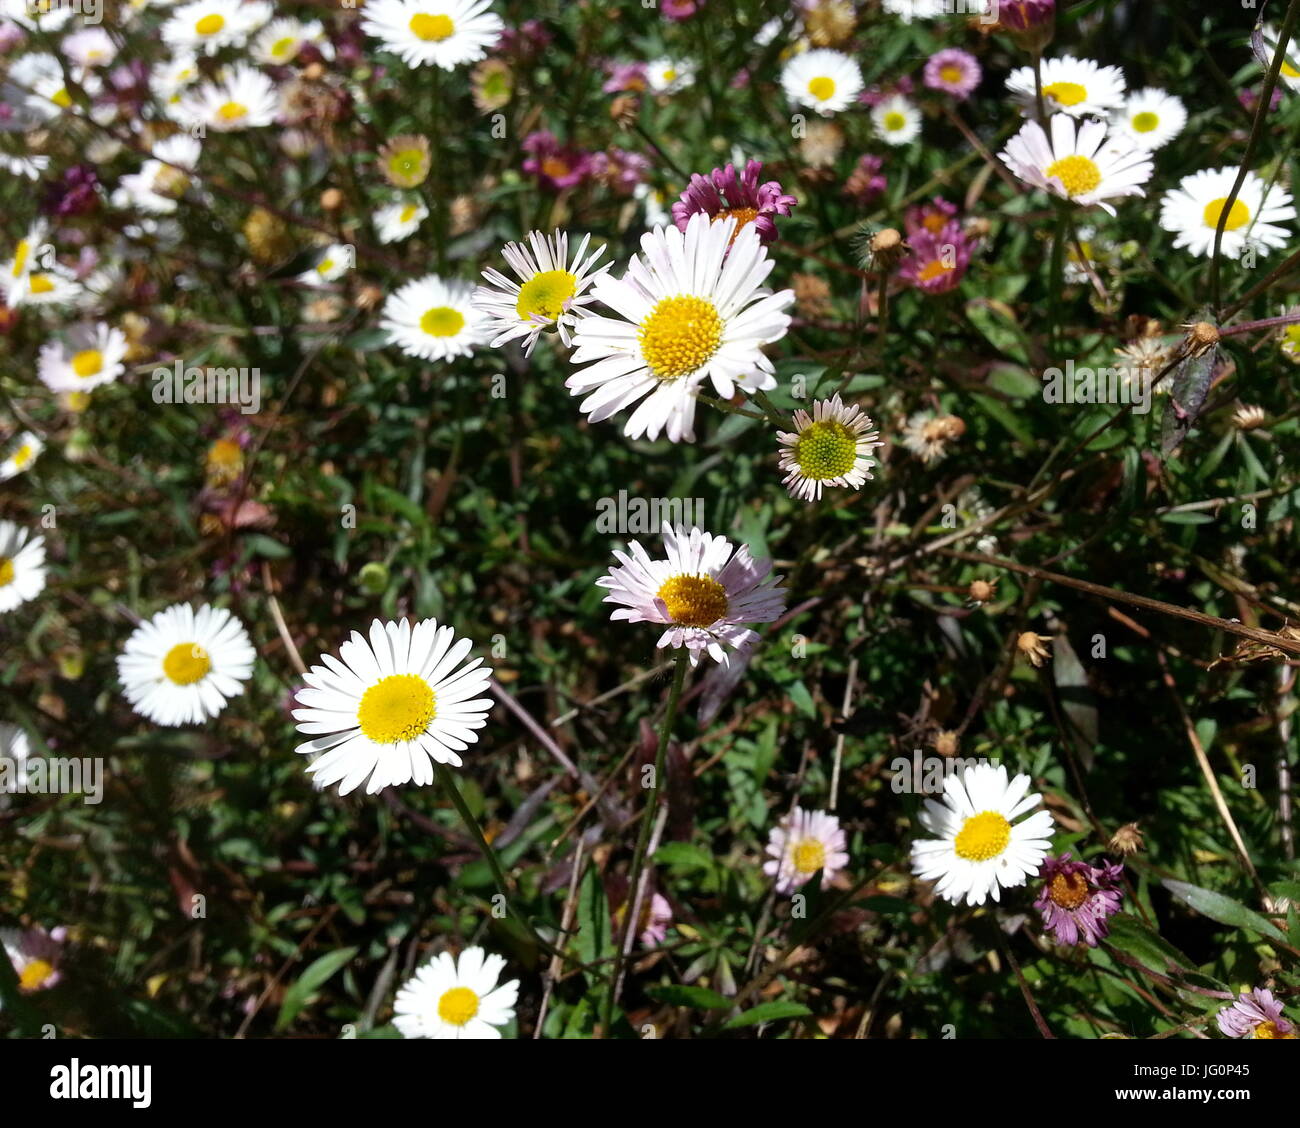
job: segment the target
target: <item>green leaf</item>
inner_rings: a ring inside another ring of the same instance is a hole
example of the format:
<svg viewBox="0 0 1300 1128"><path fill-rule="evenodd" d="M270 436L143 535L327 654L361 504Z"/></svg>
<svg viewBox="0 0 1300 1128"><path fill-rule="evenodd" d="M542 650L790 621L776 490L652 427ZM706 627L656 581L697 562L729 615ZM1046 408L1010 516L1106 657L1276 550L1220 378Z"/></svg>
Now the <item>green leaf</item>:
<svg viewBox="0 0 1300 1128"><path fill-rule="evenodd" d="M1232 899L1216 892L1173 879L1164 879L1163 884L1175 896L1203 915L1222 924L1248 930L1272 940L1285 942L1285 938L1277 927L1261 915Z"/></svg>
<svg viewBox="0 0 1300 1128"><path fill-rule="evenodd" d="M592 963L612 953L614 948L609 910L600 876L594 867L589 867L581 883L577 911L579 930L575 940L575 946L582 963Z"/></svg>
<svg viewBox="0 0 1300 1128"><path fill-rule="evenodd" d="M709 989L700 987L671 984L654 986L647 988L647 994L657 1000L673 1005L703 1009L728 1009L735 1005L733 1000Z"/></svg>
<svg viewBox="0 0 1300 1128"><path fill-rule="evenodd" d="M312 963L286 992L275 1026L277 1032L284 1030L310 1002L313 994L358 953L357 947L349 947L326 954Z"/></svg>
<svg viewBox="0 0 1300 1128"><path fill-rule="evenodd" d="M722 1026L722 1030L730 1030L787 1018L807 1017L812 1013L805 1005L796 1002L784 1000L774 1000L759 1005L729 1019Z"/></svg>
<svg viewBox="0 0 1300 1128"><path fill-rule="evenodd" d="M714 862L713 856L700 846L683 842L670 842L661 845L654 855L655 860L659 865L678 866L689 868L710 868Z"/></svg>

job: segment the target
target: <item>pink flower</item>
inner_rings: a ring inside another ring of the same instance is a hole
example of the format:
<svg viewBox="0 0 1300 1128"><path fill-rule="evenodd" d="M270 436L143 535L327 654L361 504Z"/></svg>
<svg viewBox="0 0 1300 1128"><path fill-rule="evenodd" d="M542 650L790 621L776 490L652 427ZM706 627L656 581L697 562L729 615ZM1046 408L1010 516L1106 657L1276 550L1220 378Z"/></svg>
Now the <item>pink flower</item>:
<svg viewBox="0 0 1300 1128"><path fill-rule="evenodd" d="M1283 1017L1282 1007L1267 989L1254 989L1242 993L1234 1003L1218 1012L1216 1017L1220 1032L1231 1038L1276 1039L1295 1040L1300 1039L1296 1025Z"/></svg>
<svg viewBox="0 0 1300 1128"><path fill-rule="evenodd" d="M789 216L798 201L796 197L783 192L781 184L774 180L759 184L758 179L763 166L758 160L750 160L739 178L733 164L729 163L722 169L715 168L708 178L698 174L692 175L689 186L672 208L673 219L679 230L685 231L690 217L702 212L715 221L733 216L737 219L737 233L748 223L753 222L762 242L770 244L777 236L775 216Z"/></svg>
<svg viewBox="0 0 1300 1128"><path fill-rule="evenodd" d="M922 229L936 235L942 231L958 213L958 207L942 198L937 196L929 202L911 206L906 211L904 217L904 227L909 237Z"/></svg>
<svg viewBox="0 0 1300 1128"><path fill-rule="evenodd" d="M766 852L770 858L763 864L763 873L776 878L776 892L787 895L804 885L820 870L822 874L821 888L826 889L837 872L847 865L846 838L836 816L822 811L806 811L797 806L770 831Z"/></svg>
<svg viewBox="0 0 1300 1128"><path fill-rule="evenodd" d="M1044 926L1058 943L1072 945L1082 942L1093 948L1109 934L1107 919L1119 910L1123 896L1118 887L1123 868L1122 864L1093 866L1081 861L1069 861L1070 855L1067 851L1058 858L1046 858L1039 875L1045 886L1034 903L1043 918Z"/></svg>
<svg viewBox="0 0 1300 1128"><path fill-rule="evenodd" d="M576 186L596 173L599 167L597 155L580 150L572 146L562 145L552 132L543 130L530 134L523 143L523 150L532 155L524 161L523 172L537 176L542 185L556 191Z"/></svg>
<svg viewBox="0 0 1300 1128"><path fill-rule="evenodd" d="M665 18L677 22L682 22L689 19L699 11L704 5L704 0L662 0L662 12Z"/></svg>
<svg viewBox="0 0 1300 1128"><path fill-rule="evenodd" d="M908 245L912 253L899 267L899 276L915 287L931 294L948 292L957 286L968 268L974 244L962 231L956 222L946 225L938 234L923 228L909 234Z"/></svg>
<svg viewBox="0 0 1300 1128"><path fill-rule="evenodd" d="M861 206L868 206L886 190L887 180L880 172L883 162L881 157L873 154L865 154L860 157L856 166L846 182L843 192Z"/></svg>
<svg viewBox="0 0 1300 1128"><path fill-rule="evenodd" d="M966 99L978 86L982 77L980 65L972 54L957 48L947 48L936 53L928 60L924 69L923 82L928 88L948 93L961 100Z"/></svg>
<svg viewBox="0 0 1300 1128"><path fill-rule="evenodd" d="M601 89L608 94L627 92L644 92L648 87L646 68L646 64L642 62L621 63L617 62L606 62L606 71L610 76Z"/></svg>

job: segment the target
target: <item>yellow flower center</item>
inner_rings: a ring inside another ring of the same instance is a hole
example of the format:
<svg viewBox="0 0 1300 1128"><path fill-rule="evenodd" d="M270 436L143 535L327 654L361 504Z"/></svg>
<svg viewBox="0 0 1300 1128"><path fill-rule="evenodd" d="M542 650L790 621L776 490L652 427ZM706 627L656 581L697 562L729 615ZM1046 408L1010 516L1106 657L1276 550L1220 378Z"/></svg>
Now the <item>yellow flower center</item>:
<svg viewBox="0 0 1300 1128"><path fill-rule="evenodd" d="M672 381L695 371L711 358L721 343L723 323L711 301L695 297L680 296L661 299L640 326L639 339L644 358L657 380Z"/></svg>
<svg viewBox="0 0 1300 1128"><path fill-rule="evenodd" d="M399 222L404 224L409 222L414 218L418 211L418 205L414 204L408 204L402 210L399 215Z"/></svg>
<svg viewBox="0 0 1300 1128"><path fill-rule="evenodd" d="M1136 114L1133 118L1131 124L1134 130L1141 133L1146 133L1155 130L1159 124L1159 120L1158 115L1153 112L1147 111Z"/></svg>
<svg viewBox="0 0 1300 1128"><path fill-rule="evenodd" d="M54 972L54 968L49 962L39 959L34 959L24 967L19 978L20 990L27 992L33 991L41 988Z"/></svg>
<svg viewBox="0 0 1300 1128"><path fill-rule="evenodd" d="M826 850L824 844L815 838L806 838L796 844L792 853L792 859L794 867L799 874L812 874L823 868L826 862Z"/></svg>
<svg viewBox="0 0 1300 1128"><path fill-rule="evenodd" d="M953 64L949 64L940 68L939 75L943 81L952 84L959 82L963 76L961 69L957 66Z"/></svg>
<svg viewBox="0 0 1300 1128"><path fill-rule="evenodd" d="M1074 106L1084 101L1087 96L1086 88L1080 84L1068 82L1058 82L1043 86L1042 93L1045 98L1051 100L1062 106Z"/></svg>
<svg viewBox="0 0 1300 1128"><path fill-rule="evenodd" d="M436 337L452 337L459 333L465 325L465 318L458 310L445 306L432 308L425 312L420 321L420 327L426 334Z"/></svg>
<svg viewBox="0 0 1300 1128"><path fill-rule="evenodd" d="M932 260L921 269L918 274L918 279L923 282L933 280L952 271L955 268L945 265L941 260Z"/></svg>
<svg viewBox="0 0 1300 1128"><path fill-rule="evenodd" d="M808 93L819 102L828 100L835 94L836 84L832 78L825 76L818 76L810 80L808 84Z"/></svg>
<svg viewBox="0 0 1300 1128"><path fill-rule="evenodd" d="M576 278L570 272L562 270L538 272L522 286L516 306L517 312L522 320L531 321L534 314L549 320L557 319L564 311L564 303L573 297L576 291Z"/></svg>
<svg viewBox="0 0 1300 1128"><path fill-rule="evenodd" d="M430 15L423 13L418 13L410 19L409 27L413 34L423 41L443 41L450 37L455 30L453 21L446 15Z"/></svg>
<svg viewBox="0 0 1300 1128"><path fill-rule="evenodd" d="M1225 231L1235 231L1247 223L1251 217L1248 207L1239 199L1234 200L1224 227ZM1205 206L1203 217L1205 226L1212 229L1217 229L1227 201L1227 197L1219 197Z"/></svg>
<svg viewBox="0 0 1300 1128"><path fill-rule="evenodd" d="M1269 1021L1259 1024L1255 1029L1252 1035L1253 1039L1280 1040L1297 1040L1298 1036L1295 1027L1285 1033L1281 1031L1276 1022Z"/></svg>
<svg viewBox="0 0 1300 1128"><path fill-rule="evenodd" d="M1289 78L1300 78L1300 70L1298 70L1289 62L1284 60L1280 69L1280 73Z"/></svg>
<svg viewBox="0 0 1300 1128"><path fill-rule="evenodd" d="M27 239L23 239L18 244L15 253L15 257L11 275L15 278L20 277L25 270L30 251L30 244Z"/></svg>
<svg viewBox="0 0 1300 1128"><path fill-rule="evenodd" d="M478 1013L480 1002L478 995L470 988L459 986L450 989L443 994L438 1003L438 1014L443 1021L458 1027L464 1026Z"/></svg>
<svg viewBox="0 0 1300 1128"><path fill-rule="evenodd" d="M558 157L552 156L544 160L541 167L543 173L550 179L558 180L568 176L572 170L568 163Z"/></svg>
<svg viewBox="0 0 1300 1128"><path fill-rule="evenodd" d="M207 37L215 35L222 31L225 26L225 19L221 14L213 13L200 18L195 25L195 30L198 35Z"/></svg>
<svg viewBox="0 0 1300 1128"><path fill-rule="evenodd" d="M295 45L297 41L292 37L283 37L275 42L271 47L270 52L275 58L281 58L287 56Z"/></svg>
<svg viewBox="0 0 1300 1128"><path fill-rule="evenodd" d="M335 264L332 258L327 257L317 265L316 269L319 274L323 276L333 269Z"/></svg>
<svg viewBox="0 0 1300 1128"><path fill-rule="evenodd" d="M25 443L13 454L12 459L15 468L20 470L25 467L32 457L33 452L30 444Z"/></svg>
<svg viewBox="0 0 1300 1128"><path fill-rule="evenodd" d="M1071 874L1059 873L1054 876L1049 885L1048 892L1050 899L1057 905L1066 910L1078 909L1088 898L1088 884L1086 879L1080 872Z"/></svg>
<svg viewBox="0 0 1300 1128"><path fill-rule="evenodd" d="M843 423L836 420L823 420L812 423L801 433L795 447L795 458L804 477L815 480L827 480L841 477L853 468L856 458L857 443L852 433Z"/></svg>
<svg viewBox="0 0 1300 1128"><path fill-rule="evenodd" d="M997 812L986 811L967 818L955 839L954 848L957 856L970 861L986 861L1002 853L1010 841L1011 826L1007 819Z"/></svg>
<svg viewBox="0 0 1300 1128"><path fill-rule="evenodd" d="M735 218L737 222L732 237L732 243L745 225L754 221L759 215L758 209L747 207L742 208L732 208L722 209L713 216L711 222L718 222L730 218Z"/></svg>
<svg viewBox="0 0 1300 1128"><path fill-rule="evenodd" d="M403 179L410 179L420 176L424 169L425 154L421 148L414 147L397 151L389 159L389 171L394 176Z"/></svg>
<svg viewBox="0 0 1300 1128"><path fill-rule="evenodd" d="M71 366L77 377L86 378L99 374L103 366L103 360L102 353L96 349L88 349L76 353L71 360Z"/></svg>
<svg viewBox="0 0 1300 1128"><path fill-rule="evenodd" d="M51 292L56 288L49 276L41 274L34 274L30 277L29 284L30 291L35 294L43 294Z"/></svg>
<svg viewBox="0 0 1300 1128"><path fill-rule="evenodd" d="M157 195L173 199L178 199L188 191L190 184L190 177L181 169L171 166L162 166L155 175L153 183L153 190Z"/></svg>
<svg viewBox="0 0 1300 1128"><path fill-rule="evenodd" d="M247 115L248 109L246 105L233 101L227 101L217 111L217 116L224 121L231 122L239 120Z"/></svg>
<svg viewBox="0 0 1300 1128"><path fill-rule="evenodd" d="M1058 178L1063 185L1067 194L1072 198L1094 190L1100 185L1101 175L1098 165L1092 160L1079 154L1073 154L1053 162L1045 171L1046 176Z"/></svg>
<svg viewBox="0 0 1300 1128"><path fill-rule="evenodd" d="M883 116L883 126L886 131L893 132L901 130L906 126L907 122L905 115L897 111L892 111Z"/></svg>
<svg viewBox="0 0 1300 1128"><path fill-rule="evenodd" d="M8 557L0 557L0 588L6 587L13 582L15 574L15 567L12 559Z"/></svg>
<svg viewBox="0 0 1300 1128"><path fill-rule="evenodd" d="M724 616L728 609L728 599L724 586L712 577L696 575L680 575L669 578L659 589L656 597L664 602L671 622L684 626L702 628L710 626Z"/></svg>
<svg viewBox="0 0 1300 1128"><path fill-rule="evenodd" d="M661 77L666 83L670 83L676 80L678 73L676 69L671 67L664 70Z"/></svg>
<svg viewBox="0 0 1300 1128"><path fill-rule="evenodd" d="M69 108L72 104L72 98L66 88L61 88L50 96L50 100L61 108Z"/></svg>
<svg viewBox="0 0 1300 1128"><path fill-rule="evenodd" d="M163 659L163 670L166 677L175 684L185 686L198 682L208 674L211 668L211 662L207 651L196 643L189 642L175 645Z"/></svg>
<svg viewBox="0 0 1300 1128"><path fill-rule="evenodd" d="M357 709L357 722L364 735L375 743L388 744L412 740L425 731L436 716L436 698L433 690L423 678L412 673L386 676L365 690Z"/></svg>

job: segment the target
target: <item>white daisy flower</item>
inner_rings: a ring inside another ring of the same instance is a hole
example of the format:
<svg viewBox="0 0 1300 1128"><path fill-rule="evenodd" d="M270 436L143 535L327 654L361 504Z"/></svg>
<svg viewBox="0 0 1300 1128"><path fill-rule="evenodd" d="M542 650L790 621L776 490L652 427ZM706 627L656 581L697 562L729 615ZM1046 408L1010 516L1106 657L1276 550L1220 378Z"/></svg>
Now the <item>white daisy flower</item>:
<svg viewBox="0 0 1300 1128"><path fill-rule="evenodd" d="M1202 170L1185 177L1176 188L1166 193L1161 200L1160 226L1175 234L1174 246L1208 258L1213 254L1215 233L1239 169L1230 166L1214 170ZM1296 214L1291 195L1275 183L1265 193L1265 184L1255 173L1248 172L1237 197L1228 213L1221 242L1221 252L1226 258L1239 259L1248 245L1261 254L1288 245L1291 233L1276 224L1294 219Z"/></svg>
<svg viewBox="0 0 1300 1128"><path fill-rule="evenodd" d="M25 730L15 725L0 722L0 761L7 761L5 774L9 777L0 788L0 810L6 809L10 805L9 793L21 791L25 788L27 779L27 764L31 753L29 738Z"/></svg>
<svg viewBox="0 0 1300 1128"><path fill-rule="evenodd" d="M193 0L175 10L162 26L161 36L165 44L174 51L213 54L224 47L242 47L253 33L267 23L273 14L273 6L260 0Z"/></svg>
<svg viewBox="0 0 1300 1128"><path fill-rule="evenodd" d="M0 168L4 169L11 175L17 177L21 176L33 180L38 180L43 172L47 169L50 163L50 156L43 154L33 154L13 155L0 152Z"/></svg>
<svg viewBox="0 0 1300 1128"><path fill-rule="evenodd" d="M926 464L940 460L946 456L948 443L958 438L964 433L965 425L957 416L941 415L928 410L915 413L908 418L903 429L902 445Z"/></svg>
<svg viewBox="0 0 1300 1128"><path fill-rule="evenodd" d="M176 726L203 722L222 713L229 699L244 693L244 683L251 677L256 652L243 625L230 611L204 604L196 611L188 604L175 604L140 624L128 639L116 663L124 693L135 712L162 726Z"/></svg>
<svg viewBox="0 0 1300 1128"><path fill-rule="evenodd" d="M730 663L726 647L747 651L760 637L744 624L776 621L786 608L786 592L777 586L783 577L772 575L770 561L754 562L746 545L736 548L724 537L665 523L662 529L666 560L652 560L637 540L629 543L627 555L615 549L613 553L620 565L595 582L610 592L602 601L621 605L611 615L611 621L648 622L667 626L656 647L686 648L693 667L705 652L724 666Z"/></svg>
<svg viewBox="0 0 1300 1128"><path fill-rule="evenodd" d="M1300 89L1300 48L1293 37L1289 43L1278 74L1290 89ZM1260 30L1266 58L1260 62L1267 68L1276 54L1280 40L1279 29L1273 25L1266 25Z"/></svg>
<svg viewBox="0 0 1300 1128"><path fill-rule="evenodd" d="M0 520L0 613L6 613L35 598L45 588L46 576L44 538L38 535L29 538L28 530L8 521Z"/></svg>
<svg viewBox="0 0 1300 1128"><path fill-rule="evenodd" d="M20 434L10 452L0 464L0 481L6 481L29 469L44 448L44 444L38 436L28 430Z"/></svg>
<svg viewBox="0 0 1300 1128"><path fill-rule="evenodd" d="M786 97L792 103L814 109L825 117L846 109L855 102L864 85L859 67L848 55L831 49L817 48L794 56L785 64L781 76L781 84Z"/></svg>
<svg viewBox="0 0 1300 1128"><path fill-rule="evenodd" d="M642 182L633 188L633 198L642 204L644 221L646 228L672 225L673 221L669 206L670 200L665 192L647 182Z"/></svg>
<svg viewBox="0 0 1300 1128"><path fill-rule="evenodd" d="M122 176L112 196L113 206L127 210L138 209L154 215L172 214L176 209L178 201L191 189L193 182L190 174L196 169L201 150L201 141L185 133L176 133L162 140L154 148L152 158L146 161L139 172Z"/></svg>
<svg viewBox="0 0 1300 1128"><path fill-rule="evenodd" d="M1075 117L1090 115L1104 117L1123 106L1125 95L1125 79L1119 67L1102 66L1092 60L1063 56L1042 61L1042 97L1045 111L1050 114L1060 112ZM1036 111L1035 76L1033 67L1027 66L1013 70L1006 82L1007 89L1027 114Z"/></svg>
<svg viewBox="0 0 1300 1128"><path fill-rule="evenodd" d="M497 986L507 962L500 956L487 954L479 947L464 949L457 961L444 951L421 968L400 989L394 1000L394 1026L407 1038L454 1039L500 1039L500 1027L506 1027L514 1017L518 991L517 979Z"/></svg>
<svg viewBox="0 0 1300 1128"><path fill-rule="evenodd" d="M814 401L812 415L800 408L794 412L795 432L777 432L782 448L779 468L786 473L783 483L791 495L809 501L820 499L824 486L843 486L856 490L873 477L869 470L876 463L870 456L882 443L872 420L855 405L844 406L837 392L832 398Z"/></svg>
<svg viewBox="0 0 1300 1128"><path fill-rule="evenodd" d="M299 274L297 280L308 286L317 287L340 278L354 266L354 250L351 245L339 244L331 244L326 248L323 256L317 264Z"/></svg>
<svg viewBox="0 0 1300 1128"><path fill-rule="evenodd" d="M408 199L384 206L376 211L374 220L380 244L387 244L404 240L414 233L429 214L427 206L416 196Z"/></svg>
<svg viewBox="0 0 1300 1128"><path fill-rule="evenodd" d="M123 332L104 323L83 322L69 327L60 339L51 340L41 347L38 362L38 376L53 392L87 392L101 385L115 381L125 370L123 361L129 345Z"/></svg>
<svg viewBox="0 0 1300 1128"><path fill-rule="evenodd" d="M897 16L905 23L909 24L914 20L927 20L956 14L971 15L979 15L988 10L988 0L882 0L882 7L884 11Z"/></svg>
<svg viewBox="0 0 1300 1128"><path fill-rule="evenodd" d="M574 331L573 365L585 365L565 382L574 395L586 395L579 408L596 423L641 400L623 428L628 438L656 438L663 431L671 441L692 441L696 391L707 378L722 399L731 399L737 386L749 392L776 387L773 364L760 350L784 336L790 323L791 289L772 293L761 286L773 268L754 224L745 224L737 234L735 216L714 223L706 213L691 215L685 233L673 226L659 227L641 236L641 256L633 255L623 279L605 273L594 281L593 296L619 316L584 315Z"/></svg>
<svg viewBox="0 0 1300 1128"><path fill-rule="evenodd" d="M1121 110L1114 113L1111 119L1112 131L1129 139L1136 147L1152 152L1167 144L1180 133L1186 124L1188 115L1180 99L1159 89L1148 87L1130 94Z"/></svg>
<svg viewBox="0 0 1300 1128"><path fill-rule="evenodd" d="M1153 174L1150 153L1132 146L1125 138L1107 139L1105 123L1091 119L1077 124L1063 114L1050 116L1051 140L1037 122L1026 122L1000 155L1004 163L1023 181L1083 207L1096 206L1114 216L1115 212L1108 200L1134 195L1145 196L1142 186Z"/></svg>
<svg viewBox="0 0 1300 1128"><path fill-rule="evenodd" d="M56 3L52 0L0 0L0 17L14 22L29 31L37 30L47 33L58 30L66 24L78 9L72 3Z"/></svg>
<svg viewBox="0 0 1300 1128"><path fill-rule="evenodd" d="M397 345L408 355L427 360L442 361L469 355L488 340L488 331L484 317L472 304L472 285L458 280L444 280L433 274L407 283L389 296L383 307L380 326L389 333L388 343Z"/></svg>
<svg viewBox="0 0 1300 1128"><path fill-rule="evenodd" d="M870 116L877 135L888 144L898 146L909 143L919 135L921 130L921 113L914 103L904 95L895 94L883 99L872 108Z"/></svg>
<svg viewBox="0 0 1300 1128"><path fill-rule="evenodd" d="M659 57L646 63L646 73L647 83L651 91L658 94L673 94L694 84L695 76L695 66L690 60Z"/></svg>
<svg viewBox="0 0 1300 1128"><path fill-rule="evenodd" d="M385 49L399 55L408 66L436 65L446 70L483 58L487 50L494 46L504 26L501 18L489 10L489 0L371 0L366 5L362 28L368 35L381 41Z"/></svg>
<svg viewBox="0 0 1300 1128"><path fill-rule="evenodd" d="M105 30L98 26L90 26L81 29L65 37L60 44L60 50L66 58L78 66L89 69L107 66L113 62L118 52L117 45Z"/></svg>
<svg viewBox="0 0 1300 1128"><path fill-rule="evenodd" d="M525 355L530 354L543 330L556 328L565 347L571 345L570 333L582 315L580 311L594 299L586 291L612 264L592 270L606 249L603 244L584 259L591 236L584 234L571 260L568 254L568 234L562 230L545 237L539 230L528 235L528 244L509 242L501 253L519 281L513 280L491 267L482 274L490 285L475 288L473 302L488 320L488 328L496 334L489 343L493 348L523 337Z"/></svg>
<svg viewBox="0 0 1300 1128"><path fill-rule="evenodd" d="M765 851L770 857L763 863L763 872L776 879L775 889L778 894L789 894L806 884L820 869L822 873L821 889L828 889L836 873L847 865L846 837L836 816L822 811L805 811L796 805L770 832Z"/></svg>
<svg viewBox="0 0 1300 1128"><path fill-rule="evenodd" d="M191 129L197 126L224 132L269 126L274 123L280 108L280 99L274 83L267 75L253 67L241 63L226 71L214 82L205 84L183 94L175 118Z"/></svg>
<svg viewBox="0 0 1300 1128"><path fill-rule="evenodd" d="M1032 778L1021 773L1009 781L1006 767L981 762L945 778L943 803L926 798L919 822L937 838L917 841L911 846L913 869L923 880L936 882L935 892L953 904L981 905L989 895L998 901L1001 890L1019 886L1037 874L1049 848L1054 825L1052 815L1044 809L1019 822L1015 821L1041 803L1041 795L1027 794Z"/></svg>
<svg viewBox="0 0 1300 1128"><path fill-rule="evenodd" d="M306 685L295 697L304 708L293 710L300 732L314 737L296 747L298 753L317 756L307 770L326 785L340 782L339 794L346 795L365 781L367 794L413 782L421 787L434 781L433 762L462 766L461 753L478 740L475 730L485 727L492 700L485 696L492 672L479 657L465 663L473 644L469 639L457 639L451 626L438 626L437 620L386 622L376 619L371 624L368 641L355 631L339 651L339 659L327 655L303 677Z"/></svg>
<svg viewBox="0 0 1300 1128"><path fill-rule="evenodd" d="M69 88L63 67L55 56L42 53L29 53L18 58L9 68L7 101L16 95L17 101L13 104L32 118L42 122L52 121L75 104L73 94ZM102 90L102 81L93 74L84 74L78 83L87 97L93 100Z"/></svg>
<svg viewBox="0 0 1300 1128"><path fill-rule="evenodd" d="M181 102L184 91L195 83L202 76L194 53L181 51L174 54L172 58L154 65L150 73L149 83L151 92L158 101L169 107L171 113L175 113Z"/></svg>
<svg viewBox="0 0 1300 1128"><path fill-rule="evenodd" d="M333 48L324 32L321 21L304 22L295 18L278 18L273 20L260 31L252 44L251 53L254 61L267 65L286 65L294 60L305 46L311 45L319 51L322 57L328 60L333 58Z"/></svg>

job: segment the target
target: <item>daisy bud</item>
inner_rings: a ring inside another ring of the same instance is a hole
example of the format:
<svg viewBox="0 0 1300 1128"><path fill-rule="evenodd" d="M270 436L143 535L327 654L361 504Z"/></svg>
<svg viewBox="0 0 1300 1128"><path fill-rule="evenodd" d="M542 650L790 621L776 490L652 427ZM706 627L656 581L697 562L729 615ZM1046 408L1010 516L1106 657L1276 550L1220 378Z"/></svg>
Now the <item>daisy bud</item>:
<svg viewBox="0 0 1300 1128"><path fill-rule="evenodd" d="M325 68L320 62L314 61L303 68L302 77L309 81L318 81L325 76Z"/></svg>
<svg viewBox="0 0 1300 1128"><path fill-rule="evenodd" d="M1017 640L1017 650L1023 656L1036 668L1041 667L1050 655L1047 647L1050 643L1050 639L1028 631L1020 634Z"/></svg>
<svg viewBox="0 0 1300 1128"><path fill-rule="evenodd" d="M323 192L320 199L320 203L323 210L328 211L335 211L341 208L344 202L344 197L342 192L336 188L329 188Z"/></svg>
<svg viewBox="0 0 1300 1128"><path fill-rule="evenodd" d="M875 234L869 245L872 264L874 268L883 272L891 271L909 251L901 233L896 228L885 228Z"/></svg>
<svg viewBox="0 0 1300 1128"><path fill-rule="evenodd" d="M960 745L958 734L951 730L942 730L934 735L931 745L936 753L946 758L951 758L957 755Z"/></svg>
<svg viewBox="0 0 1300 1128"><path fill-rule="evenodd" d="M1143 837L1137 822L1133 822L1120 827L1111 838L1108 844L1110 850L1123 856L1129 856L1141 850L1144 846Z"/></svg>
<svg viewBox="0 0 1300 1128"><path fill-rule="evenodd" d="M973 603L982 604L992 601L996 594L997 580L975 580L970 583L968 590L968 597Z"/></svg>
<svg viewBox="0 0 1300 1128"><path fill-rule="evenodd" d="M382 562L372 561L363 565L358 574L358 584L367 594L377 595L382 594L387 588L389 581L389 571Z"/></svg>

